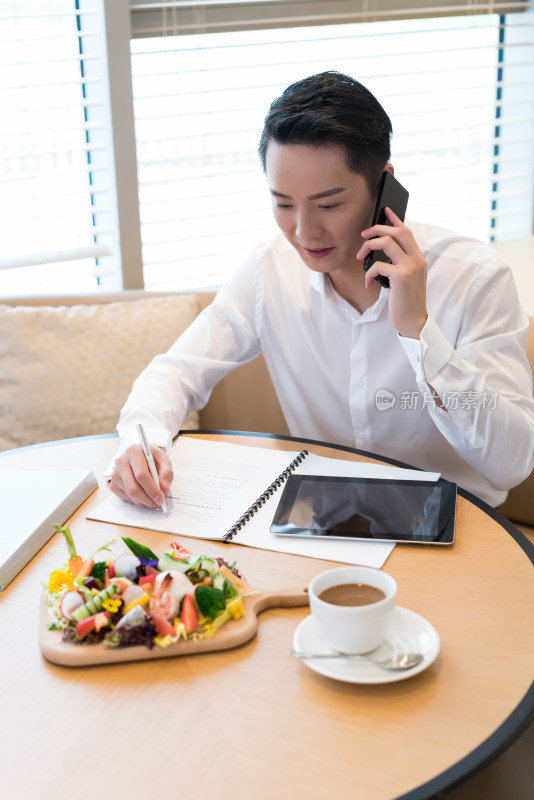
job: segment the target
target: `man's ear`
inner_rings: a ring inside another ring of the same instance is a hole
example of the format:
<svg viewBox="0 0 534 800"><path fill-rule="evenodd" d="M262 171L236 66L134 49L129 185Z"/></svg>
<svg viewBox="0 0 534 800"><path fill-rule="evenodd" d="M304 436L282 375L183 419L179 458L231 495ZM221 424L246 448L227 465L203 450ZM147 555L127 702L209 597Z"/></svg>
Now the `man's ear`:
<svg viewBox="0 0 534 800"><path fill-rule="evenodd" d="M394 175L394 169L393 165L389 162L387 162L384 166L383 170L378 177L376 181L375 192L377 192L379 187L382 176L384 172L389 172L393 177Z"/></svg>

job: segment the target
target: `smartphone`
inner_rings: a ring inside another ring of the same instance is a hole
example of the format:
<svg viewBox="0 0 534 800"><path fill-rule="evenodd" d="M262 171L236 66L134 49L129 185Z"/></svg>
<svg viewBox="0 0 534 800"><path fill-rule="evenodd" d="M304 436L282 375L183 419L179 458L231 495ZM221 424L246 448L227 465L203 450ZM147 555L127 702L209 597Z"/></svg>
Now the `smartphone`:
<svg viewBox="0 0 534 800"><path fill-rule="evenodd" d="M382 175L380 182L372 224L391 225L385 214L385 206L389 207L403 222L408 202L409 193L395 178L390 172L385 171ZM383 251L378 250L370 253L364 261L363 268L366 272L372 265L376 261L391 263L391 261ZM387 289L389 286L389 279L385 276L379 275L374 279Z"/></svg>

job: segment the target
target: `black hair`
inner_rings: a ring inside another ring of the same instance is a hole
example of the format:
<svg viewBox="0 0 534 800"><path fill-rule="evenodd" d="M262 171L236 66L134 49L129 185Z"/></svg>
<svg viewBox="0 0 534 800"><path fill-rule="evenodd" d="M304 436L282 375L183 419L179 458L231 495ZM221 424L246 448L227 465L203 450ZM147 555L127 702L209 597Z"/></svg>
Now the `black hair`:
<svg viewBox="0 0 534 800"><path fill-rule="evenodd" d="M391 121L379 102L367 88L351 77L336 71L326 71L295 82L286 89L281 96L273 101L266 116L258 150L263 170L266 170L266 154L269 141L281 144L303 144L315 146L338 144L344 147L349 168L364 177L370 190L374 194L378 179L390 157Z"/></svg>

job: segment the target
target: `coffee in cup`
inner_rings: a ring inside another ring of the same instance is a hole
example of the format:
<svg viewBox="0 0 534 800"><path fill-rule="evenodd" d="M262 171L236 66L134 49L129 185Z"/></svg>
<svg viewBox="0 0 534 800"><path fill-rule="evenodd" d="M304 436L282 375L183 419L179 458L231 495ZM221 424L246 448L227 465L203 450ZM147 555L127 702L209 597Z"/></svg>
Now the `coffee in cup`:
<svg viewBox="0 0 534 800"><path fill-rule="evenodd" d="M391 576L376 569L363 567L342 567L326 571L313 578L309 586L310 609L320 634L325 643L338 652L358 654L368 652L378 647L383 640L395 607L397 587L395 581Z"/></svg>

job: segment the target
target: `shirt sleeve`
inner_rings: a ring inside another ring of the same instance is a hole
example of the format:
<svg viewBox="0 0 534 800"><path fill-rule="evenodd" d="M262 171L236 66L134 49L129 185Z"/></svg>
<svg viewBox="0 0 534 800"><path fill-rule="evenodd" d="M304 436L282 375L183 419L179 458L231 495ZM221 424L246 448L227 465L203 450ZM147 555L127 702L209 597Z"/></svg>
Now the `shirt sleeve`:
<svg viewBox="0 0 534 800"><path fill-rule="evenodd" d="M513 277L507 267L492 275L492 279L478 282L467 300L461 326L454 344L450 342L433 318L429 316L418 341L398 336L414 371L420 391L428 400L426 407L439 431L463 458L497 489L506 490L519 483L530 473L534 465L534 401L532 397L532 377L526 354L528 319L519 302ZM440 398L436 403L430 400L433 391Z"/></svg>
<svg viewBox="0 0 534 800"><path fill-rule="evenodd" d="M131 444L138 442L136 425L143 422L150 443L164 448L169 452L173 437L177 434L189 412L203 408L208 401L213 388L228 372L258 355L260 351L259 339L255 331L257 273L253 255L218 293L210 306L202 311L190 326L176 341L166 353L156 356L135 381L131 392L121 412L117 428L120 438L119 453Z"/></svg>

